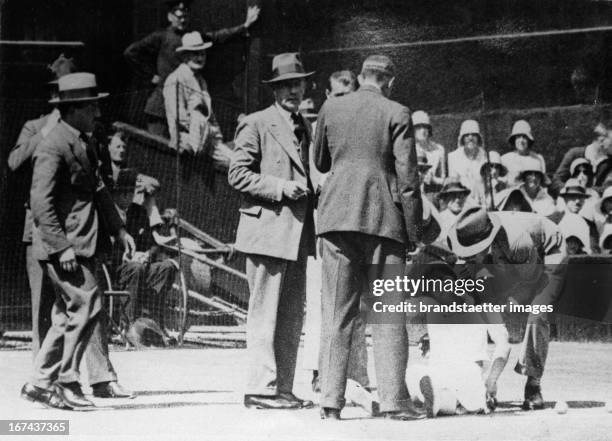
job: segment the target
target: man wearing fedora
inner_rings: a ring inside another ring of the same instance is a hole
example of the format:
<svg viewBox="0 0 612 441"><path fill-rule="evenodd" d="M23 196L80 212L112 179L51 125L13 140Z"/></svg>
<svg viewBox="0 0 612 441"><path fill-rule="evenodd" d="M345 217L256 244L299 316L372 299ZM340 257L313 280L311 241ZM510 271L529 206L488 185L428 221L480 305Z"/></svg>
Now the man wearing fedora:
<svg viewBox="0 0 612 441"><path fill-rule="evenodd" d="M538 305L553 305L560 294L563 281L563 265L545 265L545 260L554 262L555 258L564 254L564 242L558 227L550 220L536 213L516 212L487 212L483 207L472 207L463 212L449 232L449 243L457 256L467 261L467 267L473 269L473 275L484 263L496 282L496 291L501 302ZM525 388L524 410L542 409L544 405L540 385L546 361L550 336L549 323L547 313L529 314L524 337L515 371L528 377Z"/></svg>
<svg viewBox="0 0 612 441"><path fill-rule="evenodd" d="M313 187L309 172L308 150L311 138L311 124L298 112L306 87L306 79L314 73L305 71L297 53L283 53L274 57L272 62L273 78L264 82L271 86L276 101L270 107L247 116L241 121L236 131L235 146L228 173L229 184L243 194L235 245L236 249L246 254L246 270L250 292L247 325L248 376L244 405L248 407L279 409L291 409L311 407L313 403L298 398L292 393L298 347L302 330L307 257L315 254L315 243L313 213Z"/></svg>
<svg viewBox="0 0 612 441"><path fill-rule="evenodd" d="M182 45L176 49L182 61L178 68L169 75L165 82L163 93L171 147L190 150L196 154L205 149L210 143L209 139L222 134L212 111L211 99L206 82L201 73L206 61L206 50L213 45L210 41L204 41L200 33L194 31L183 35L182 40ZM225 152L226 166L229 161L227 152ZM216 156L221 157L219 152ZM216 146L214 150L219 150Z"/></svg>
<svg viewBox="0 0 612 441"><path fill-rule="evenodd" d="M71 73L58 80L59 95L49 102L58 106L61 119L35 149L33 159L33 172L30 198L33 221L33 257L40 262L53 285L57 294L52 313L52 324L34 361L33 381L22 390L26 398L59 408L79 410L93 407L93 403L84 397L79 381L79 364L92 336L99 336L100 351L107 350L102 321L102 308L100 292L96 279L96 259L104 249L107 239L105 231L115 234L129 255L134 251L134 241L127 233L97 169L97 157L87 139L99 114L98 100L108 95L97 92L95 75L87 73ZM115 377L94 386L94 396L112 396L110 389L118 387Z"/></svg>
<svg viewBox="0 0 612 441"><path fill-rule="evenodd" d="M181 61L177 55L176 49L182 45L181 39L184 34L190 31L189 21L191 0L170 0L165 2L167 10L168 27L156 31L129 46L124 52L124 56L134 67L139 75L148 79L155 87L145 106L145 114L149 117L148 130L155 135L165 136L167 131L165 111L162 88L168 75L178 67ZM234 36L248 34L248 29L258 18L260 10L258 6L249 6L247 10L247 15L244 23L234 27L213 31L203 32L207 39L215 43L222 43Z"/></svg>
<svg viewBox="0 0 612 441"><path fill-rule="evenodd" d="M321 359L321 418L339 419L344 403L351 338L359 310L360 300L367 278L384 278L386 266L393 264L404 265L407 240L420 241L423 224L423 203L419 189L417 162L409 110L388 98L394 81L395 69L393 62L386 56L372 55L364 61L359 78L360 88L356 92L326 101L319 113L314 149L315 163L320 172L329 174L320 194L317 223L323 264ZM381 413L386 417L403 420L424 418L424 414L417 411L411 402L405 382L408 344L405 322L372 326L375 364ZM363 265L373 265L366 277ZM394 299L401 300L398 293L386 293Z"/></svg>

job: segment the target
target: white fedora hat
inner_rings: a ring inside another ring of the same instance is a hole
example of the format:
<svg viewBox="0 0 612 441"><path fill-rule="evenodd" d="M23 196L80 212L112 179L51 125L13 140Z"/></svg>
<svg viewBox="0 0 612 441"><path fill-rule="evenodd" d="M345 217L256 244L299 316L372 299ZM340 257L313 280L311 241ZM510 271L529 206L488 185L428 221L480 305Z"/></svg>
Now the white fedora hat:
<svg viewBox="0 0 612 441"><path fill-rule="evenodd" d="M107 97L109 93L98 93L96 79L94 74L83 72L66 74L58 79L58 96L49 100L49 104L56 104L70 102L81 102L98 100Z"/></svg>
<svg viewBox="0 0 612 441"><path fill-rule="evenodd" d="M176 49L176 52L199 51L205 50L209 48L213 45L211 41L204 42L200 33L196 31L192 31L184 34L181 41L182 45Z"/></svg>

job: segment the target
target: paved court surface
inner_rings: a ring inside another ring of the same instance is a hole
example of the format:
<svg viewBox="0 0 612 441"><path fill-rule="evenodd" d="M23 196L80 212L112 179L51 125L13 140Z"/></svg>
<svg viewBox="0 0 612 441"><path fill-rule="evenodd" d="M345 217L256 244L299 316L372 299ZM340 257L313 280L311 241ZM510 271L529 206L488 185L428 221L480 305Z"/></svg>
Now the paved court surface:
<svg viewBox="0 0 612 441"><path fill-rule="evenodd" d="M551 407L558 400L569 401L570 409L566 415L558 415L551 409L535 412L523 412L517 409L522 397L523 378L510 371L518 349L514 346L510 362L501 379L499 393L503 408L491 415L448 417L412 422L396 422L369 418L358 408L350 407L343 411L344 422L320 421L317 409L294 411L245 410L241 404L241 393L246 357L243 349L186 349L113 352L111 356L123 384L138 392L134 400L94 400L100 408L94 412L78 413L45 409L18 398L20 388L29 375L30 353L26 351L0 351L0 419L69 419L71 436L41 437L6 437L2 439L115 440L119 441L140 440L248 440L309 440L526 440L612 440L612 414L604 410L604 402L612 399L612 344L552 343L549 356L549 368L543 384L544 397ZM296 379L296 394L315 399L309 389L309 376L301 370ZM411 363L418 362L417 348L411 348Z"/></svg>

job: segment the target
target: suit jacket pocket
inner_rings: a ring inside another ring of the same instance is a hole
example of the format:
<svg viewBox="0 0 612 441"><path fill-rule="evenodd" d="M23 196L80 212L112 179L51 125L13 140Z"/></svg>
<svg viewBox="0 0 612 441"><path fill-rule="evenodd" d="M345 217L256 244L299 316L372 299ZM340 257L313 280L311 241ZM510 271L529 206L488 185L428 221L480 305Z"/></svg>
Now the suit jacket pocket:
<svg viewBox="0 0 612 441"><path fill-rule="evenodd" d="M255 217L260 217L262 211L262 207L260 206L253 206L249 207L239 208L239 212L244 214L247 215Z"/></svg>

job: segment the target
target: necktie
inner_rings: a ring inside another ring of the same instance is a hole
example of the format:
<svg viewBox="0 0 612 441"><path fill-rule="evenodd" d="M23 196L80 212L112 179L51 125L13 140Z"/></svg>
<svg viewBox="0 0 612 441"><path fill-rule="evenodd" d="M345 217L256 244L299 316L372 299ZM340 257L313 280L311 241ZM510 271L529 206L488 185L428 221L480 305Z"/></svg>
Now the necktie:
<svg viewBox="0 0 612 441"><path fill-rule="evenodd" d="M294 133L298 141L298 152L306 173L308 185L312 191L312 184L310 179L309 164L309 146L310 142L305 124L302 115L298 113L292 113L291 118L294 124Z"/></svg>

